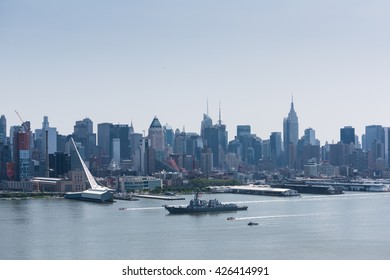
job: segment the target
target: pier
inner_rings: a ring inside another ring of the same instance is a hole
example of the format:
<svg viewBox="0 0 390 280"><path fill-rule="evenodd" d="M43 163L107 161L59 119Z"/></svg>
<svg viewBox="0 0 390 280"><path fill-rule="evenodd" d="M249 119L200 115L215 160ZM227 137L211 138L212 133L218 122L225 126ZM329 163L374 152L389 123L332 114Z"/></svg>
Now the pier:
<svg viewBox="0 0 390 280"><path fill-rule="evenodd" d="M316 185L296 184L283 184L281 185L272 185L272 187L283 187L295 190L300 193L311 194L334 195L344 194L343 193L343 191L339 188L334 186L328 185Z"/></svg>
<svg viewBox="0 0 390 280"><path fill-rule="evenodd" d="M299 196L299 194L296 190L284 188L271 188L270 186L266 185L258 186L253 185L250 185L246 186L234 186L228 187L228 192L243 194L259 195L272 196Z"/></svg>
<svg viewBox="0 0 390 280"><path fill-rule="evenodd" d="M134 197L143 198L152 199L167 200L171 201L176 200L184 200L186 199L182 197L170 196L155 195L143 194L135 194L133 195Z"/></svg>

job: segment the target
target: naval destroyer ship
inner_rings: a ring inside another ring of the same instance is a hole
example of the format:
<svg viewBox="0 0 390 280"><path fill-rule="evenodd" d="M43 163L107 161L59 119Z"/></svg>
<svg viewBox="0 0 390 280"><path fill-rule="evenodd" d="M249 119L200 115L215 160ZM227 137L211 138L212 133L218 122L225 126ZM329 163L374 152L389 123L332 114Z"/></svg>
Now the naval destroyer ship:
<svg viewBox="0 0 390 280"><path fill-rule="evenodd" d="M170 214L184 214L201 213L224 212L232 211L247 210L248 206L239 206L235 204L231 203L227 204L224 204L215 199L210 200L208 201L199 199L200 193L197 191L194 196L194 197L187 206L176 206L164 205L165 209L169 211Z"/></svg>

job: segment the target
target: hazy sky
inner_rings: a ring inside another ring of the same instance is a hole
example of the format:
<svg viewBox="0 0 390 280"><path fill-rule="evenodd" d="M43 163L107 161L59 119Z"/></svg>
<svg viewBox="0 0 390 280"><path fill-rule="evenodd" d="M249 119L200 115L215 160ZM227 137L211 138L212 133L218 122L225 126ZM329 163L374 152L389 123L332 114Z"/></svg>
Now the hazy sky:
<svg viewBox="0 0 390 280"><path fill-rule="evenodd" d="M353 125L360 137L366 125L379 124L390 127L390 1L328 0L324 1L258 0L237 1L225 0L136 0L101 1L93 0L35 0L1 0L0 5L0 113L7 116L8 126L20 123L15 110L26 120L30 120L34 129L41 127L43 116L48 115L51 126L57 127L61 134L72 133L75 121L88 117L96 124L104 122L121 123L133 122L136 132L147 130L155 114L163 125L167 123L173 127L199 133L202 114L206 112L208 99L210 117L217 123L219 103L222 109L222 122L226 124L230 140L236 135L236 125L251 124L252 132L266 140L272 131L283 131L283 120L289 112L292 92L301 136L305 128L312 127L321 142L339 140L339 129L346 125Z"/></svg>

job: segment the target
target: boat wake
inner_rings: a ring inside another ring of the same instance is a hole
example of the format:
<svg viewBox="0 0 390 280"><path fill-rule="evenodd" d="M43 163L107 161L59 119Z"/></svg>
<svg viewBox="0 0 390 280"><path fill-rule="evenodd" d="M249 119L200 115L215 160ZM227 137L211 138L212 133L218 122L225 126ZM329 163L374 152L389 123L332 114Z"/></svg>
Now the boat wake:
<svg viewBox="0 0 390 280"><path fill-rule="evenodd" d="M365 193L359 193L336 195L318 195L302 196L299 198L293 198L287 197L283 199L278 199L256 200L227 202L230 203L246 204L257 203L275 203L282 202L286 203L297 202L318 201L341 200L351 199L359 197L360 198L370 198L375 195L382 197L388 193L381 193L367 192Z"/></svg>
<svg viewBox="0 0 390 280"><path fill-rule="evenodd" d="M265 219L282 218L299 217L314 216L327 214L329 213L309 213L305 214L297 214L279 215L259 216L251 217L243 217L235 218L235 220L243 220L260 219Z"/></svg>
<svg viewBox="0 0 390 280"><path fill-rule="evenodd" d="M163 208L159 207L143 207L141 208L122 208L119 210L130 211L134 211L149 210L160 210Z"/></svg>

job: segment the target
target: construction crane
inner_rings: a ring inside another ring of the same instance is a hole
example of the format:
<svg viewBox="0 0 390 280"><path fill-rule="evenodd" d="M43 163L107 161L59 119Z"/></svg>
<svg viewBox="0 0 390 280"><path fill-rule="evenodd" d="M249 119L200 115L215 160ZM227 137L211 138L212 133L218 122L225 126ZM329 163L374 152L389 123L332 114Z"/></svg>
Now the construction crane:
<svg viewBox="0 0 390 280"><path fill-rule="evenodd" d="M21 121L22 122L22 126L23 126L26 132L30 130L29 129L23 120L20 115L17 111L16 109L15 111L17 115Z"/></svg>

